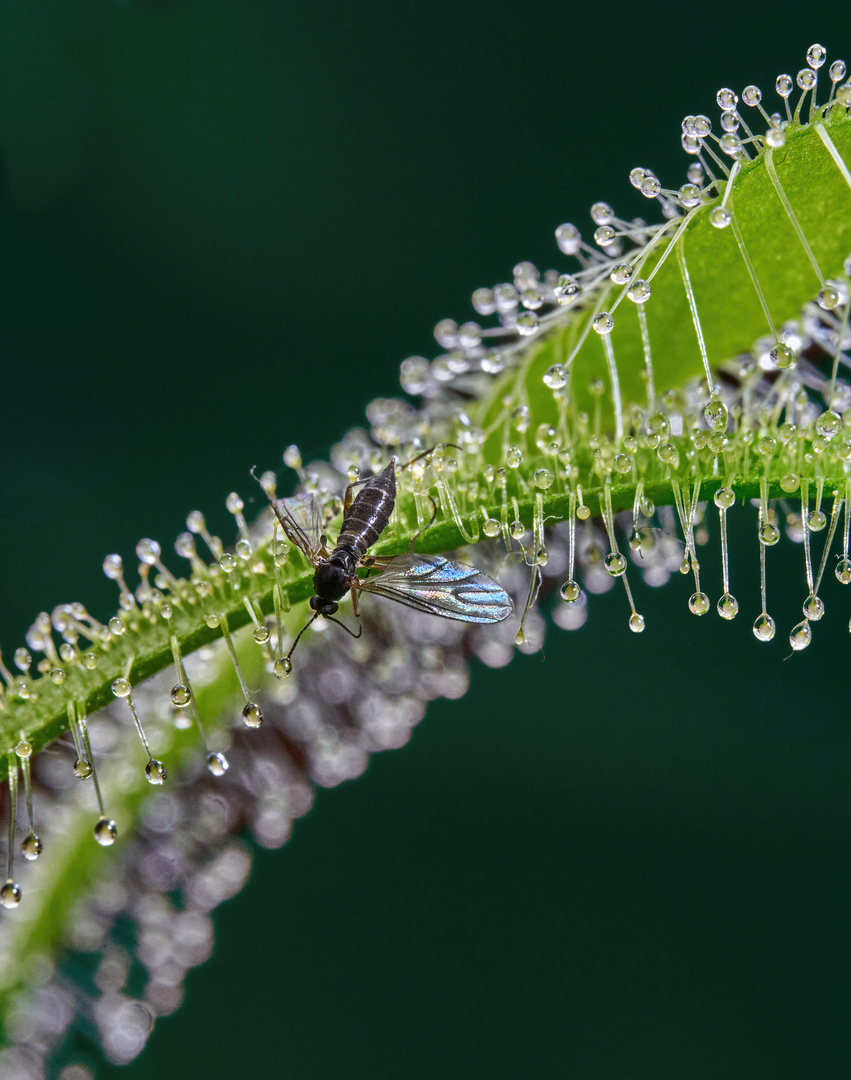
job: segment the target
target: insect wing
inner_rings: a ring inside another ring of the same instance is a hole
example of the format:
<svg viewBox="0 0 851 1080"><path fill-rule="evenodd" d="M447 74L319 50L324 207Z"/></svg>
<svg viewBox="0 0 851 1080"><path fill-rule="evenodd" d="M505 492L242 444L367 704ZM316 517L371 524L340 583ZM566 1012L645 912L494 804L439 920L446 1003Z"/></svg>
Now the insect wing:
<svg viewBox="0 0 851 1080"><path fill-rule="evenodd" d="M315 562L319 556L322 548L320 511L315 496L311 494L301 494L289 498L278 500L274 505L278 519L289 540L298 546L310 561Z"/></svg>
<svg viewBox="0 0 851 1080"><path fill-rule="evenodd" d="M492 578L468 565L448 560L438 555L413 554L394 558L386 570L376 577L364 579L360 583L360 588L424 612L460 621L479 623L493 623L502 621L513 613L513 604L509 596Z"/></svg>

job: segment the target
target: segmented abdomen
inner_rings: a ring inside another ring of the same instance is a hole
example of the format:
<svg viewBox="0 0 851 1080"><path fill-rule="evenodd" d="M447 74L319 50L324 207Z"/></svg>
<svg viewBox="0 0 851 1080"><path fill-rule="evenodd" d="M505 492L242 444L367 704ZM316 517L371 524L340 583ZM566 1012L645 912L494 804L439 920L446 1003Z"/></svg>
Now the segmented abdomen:
<svg viewBox="0 0 851 1080"><path fill-rule="evenodd" d="M388 523L395 504L396 493L395 468L392 463L380 473L365 483L346 514L337 543L337 548L347 548L353 551L358 561L362 559L368 550L376 541Z"/></svg>

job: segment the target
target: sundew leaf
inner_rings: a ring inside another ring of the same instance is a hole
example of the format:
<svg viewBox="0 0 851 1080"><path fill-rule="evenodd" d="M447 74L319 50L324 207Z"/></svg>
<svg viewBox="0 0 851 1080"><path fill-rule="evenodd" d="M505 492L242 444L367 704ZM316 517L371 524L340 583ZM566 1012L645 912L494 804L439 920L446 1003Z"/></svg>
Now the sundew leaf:
<svg viewBox="0 0 851 1080"><path fill-rule="evenodd" d="M851 249L850 88L845 84L809 124L769 122L767 136L741 140L725 164L709 165L711 145L696 140L705 165L696 200L663 188L658 194L667 218L656 225L615 222L623 247L582 248L576 297L523 263L495 304L498 326L442 324L436 336L447 351L434 361L403 364L403 386L423 403L378 399L369 407L370 432L352 431L332 450L330 463L304 463L294 447L286 458L321 504L327 534L337 536L346 483L374 472L393 454L402 462L395 517L371 555L466 550L483 572L507 577L521 621L498 629L463 627L375 603L360 643L308 634L290 682L280 665L305 618L314 569L272 529L268 510L249 532L240 498L228 497L239 535L234 554L183 536L177 545L192 571L180 578L153 542L140 542L141 582L130 593L114 560L108 572L119 583L122 603L108 626L91 620L82 605L65 605L38 619L27 640L40 674L29 675L32 656L15 656L22 675L7 673L0 724L0 764L14 786L27 787L31 758L55 859L29 898L10 872L1 900L30 917L4 926L5 1018L11 1043L19 1039L29 956L79 950L81 923L106 942L120 917L144 922L139 905L117 878L131 874L163 934L178 895L201 920L244 879L244 855L225 846L234 871L210 871L233 832L249 827L267 847L282 843L316 783L330 786L362 771L370 752L402 744L431 698L464 694L471 654L496 667L509 661L514 647L538 648L543 631L534 609L539 587L557 585L547 565L566 565L564 625L579 626L585 596L626 578L628 560L618 547L618 532L643 559L643 573L671 574L673 556L654 540L656 507L670 507L683 539L673 559L694 575L693 614L704 615L712 605L700 586L695 534L712 493L725 538L725 515L739 497L760 499L756 524L764 548L780 537L778 497L795 495L801 512L785 513L788 532L804 529L808 588L804 621L789 635L793 649L806 648L819 618L818 583L847 498L851 391L836 371L848 339L847 255ZM204 726L210 785L223 778L226 755L245 768L242 788L227 788L221 836L176 829L186 865L175 877L113 861L107 891L93 862L92 823L101 841L134 832L137 853L165 830L139 818L150 800L138 734L166 760L181 822L194 821L205 789L198 726ZM130 1060L142 1047L154 1017L174 1005L156 966L142 962L151 977L138 1009L95 983L87 992L105 1010L99 1033L111 1060ZM49 759L36 756L70 726L81 776L103 743L100 818L83 809L82 786L70 793ZM262 720L268 776L253 775L249 747ZM774 625L763 604L753 629L760 641L774 637ZM811 557L809 537L828 529L821 570ZM653 286L638 305L626 295L639 274ZM718 614L733 619L739 609L725 582ZM96 753L87 745L86 719L111 702L109 717L91 721ZM628 590L630 630L643 633L645 623ZM189 723L174 724L174 711L191 703ZM277 496L275 478L262 478L268 495ZM229 722L240 713L245 724L235 736Z"/></svg>

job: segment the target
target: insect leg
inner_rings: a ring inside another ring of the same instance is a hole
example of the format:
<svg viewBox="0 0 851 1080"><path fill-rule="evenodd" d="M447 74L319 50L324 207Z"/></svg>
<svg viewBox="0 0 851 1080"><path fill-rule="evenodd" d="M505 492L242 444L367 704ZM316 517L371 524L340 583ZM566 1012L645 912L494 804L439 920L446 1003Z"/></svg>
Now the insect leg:
<svg viewBox="0 0 851 1080"><path fill-rule="evenodd" d="M363 629L362 623L358 622L358 632L356 633L349 629L341 620L337 619L330 615L323 616L328 620L344 629L349 635L356 639L357 639L362 635Z"/></svg>

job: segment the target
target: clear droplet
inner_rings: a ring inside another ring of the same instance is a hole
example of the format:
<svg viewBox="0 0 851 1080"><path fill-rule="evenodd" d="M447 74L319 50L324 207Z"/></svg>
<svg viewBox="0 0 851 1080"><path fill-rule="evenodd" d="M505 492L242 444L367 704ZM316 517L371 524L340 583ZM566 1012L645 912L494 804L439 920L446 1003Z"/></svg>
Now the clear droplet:
<svg viewBox="0 0 851 1080"><path fill-rule="evenodd" d="M716 506L721 509L729 509L735 504L735 493L730 487L722 487L717 490L714 496L714 501Z"/></svg>
<svg viewBox="0 0 851 1080"><path fill-rule="evenodd" d="M213 776L220 777L229 769L229 763L225 755L219 752L210 752L207 757L207 766L210 772Z"/></svg>
<svg viewBox="0 0 851 1080"><path fill-rule="evenodd" d="M769 359L778 369L785 370L791 368L795 361L795 355L790 346L783 342L779 342L769 351Z"/></svg>
<svg viewBox="0 0 851 1080"><path fill-rule="evenodd" d="M843 557L838 560L835 569L835 575L838 581L843 584L847 584L851 583L851 561L847 557Z"/></svg>
<svg viewBox="0 0 851 1080"><path fill-rule="evenodd" d="M543 382L551 389L561 389L568 383L568 370L563 364L555 364L548 368L543 377Z"/></svg>
<svg viewBox="0 0 851 1080"><path fill-rule="evenodd" d="M783 475L780 481L781 488L785 493L790 494L796 491L800 484L800 478L794 472L790 472Z"/></svg>
<svg viewBox="0 0 851 1080"><path fill-rule="evenodd" d="M812 639L812 632L809 620L805 620L795 626L791 632L789 639L791 647L796 651L800 651L808 647Z"/></svg>
<svg viewBox="0 0 851 1080"><path fill-rule="evenodd" d="M21 759L28 759L32 756L33 750L32 744L25 738L18 742L15 748L16 755Z"/></svg>
<svg viewBox="0 0 851 1080"><path fill-rule="evenodd" d="M823 530L827 523L827 518L823 511L814 509L810 511L807 517L807 526L811 532L818 532Z"/></svg>
<svg viewBox="0 0 851 1080"><path fill-rule="evenodd" d="M74 772L78 779L85 780L92 776L93 769L91 763L85 759L76 759L74 765Z"/></svg>
<svg viewBox="0 0 851 1080"><path fill-rule="evenodd" d="M773 546L779 541L780 537L779 529L771 523L765 523L758 529L758 536L761 543L765 546Z"/></svg>
<svg viewBox="0 0 851 1080"><path fill-rule="evenodd" d="M124 678L118 678L113 681L112 686L112 691L115 697L124 698L129 696L132 688L130 682Z"/></svg>
<svg viewBox="0 0 851 1080"><path fill-rule="evenodd" d="M487 518L483 524L483 532L486 537L490 538L494 538L498 536L500 532L500 524L498 520L493 518Z"/></svg>
<svg viewBox="0 0 851 1080"><path fill-rule="evenodd" d="M720 598L717 605L718 614L724 619L729 621L735 618L738 613L739 607L738 602L732 594L728 593L724 593Z"/></svg>
<svg viewBox="0 0 851 1080"><path fill-rule="evenodd" d="M708 596L703 592L696 592L689 598L689 608L692 613L699 616L707 613L710 607L710 602Z"/></svg>
<svg viewBox="0 0 851 1080"><path fill-rule="evenodd" d="M51 681L56 685L61 685L65 682L66 674L62 668L57 667L51 670L50 675Z"/></svg>
<svg viewBox="0 0 851 1080"><path fill-rule="evenodd" d="M630 300L635 303L644 303L650 298L651 292L651 286L649 282L644 279L636 279L630 285L627 291L627 295Z"/></svg>
<svg viewBox="0 0 851 1080"><path fill-rule="evenodd" d="M515 643L518 647L526 642L526 637L524 631L521 629L516 632L515 638Z"/></svg>
<svg viewBox="0 0 851 1080"><path fill-rule="evenodd" d="M21 900L22 894L20 886L11 880L7 880L0 890L0 904L7 909L13 909L17 907Z"/></svg>
<svg viewBox="0 0 851 1080"><path fill-rule="evenodd" d="M637 633L643 632L645 628L645 620L644 616L634 611L629 618L629 627L632 632Z"/></svg>
<svg viewBox="0 0 851 1080"><path fill-rule="evenodd" d="M269 630L266 626L261 624L261 625L255 627L253 633L253 637L256 643L260 645L267 643L270 639L271 635Z"/></svg>
<svg viewBox="0 0 851 1080"><path fill-rule="evenodd" d="M120 578L123 573L123 562L120 555L112 554L105 557L102 566L105 576L112 580L116 580Z"/></svg>
<svg viewBox="0 0 851 1080"><path fill-rule="evenodd" d="M628 566L625 558L620 552L609 552L606 556L604 561L606 569L611 576L619 576L623 574Z"/></svg>
<svg viewBox="0 0 851 1080"><path fill-rule="evenodd" d="M263 716L261 708L256 703L247 702L242 711L242 718L245 725L250 728L258 728L262 724Z"/></svg>
<svg viewBox="0 0 851 1080"><path fill-rule="evenodd" d="M614 318L609 312L601 312L593 319L593 328L598 334L603 335L611 333L614 325Z"/></svg>
<svg viewBox="0 0 851 1080"><path fill-rule="evenodd" d="M192 695L190 687L179 682L172 687L170 696L173 705L180 708L185 707L191 701Z"/></svg>
<svg viewBox="0 0 851 1080"><path fill-rule="evenodd" d="M282 679L288 677L292 670L292 663L290 659L286 657L275 660L273 667L273 672L278 679Z"/></svg>
<svg viewBox="0 0 851 1080"><path fill-rule="evenodd" d="M775 633L775 623L772 617L766 613L763 613L758 616L753 625L753 633L758 640L765 642L771 641Z"/></svg>
<svg viewBox="0 0 851 1080"><path fill-rule="evenodd" d="M101 816L96 823L94 829L94 837L98 844L105 847L111 846L117 840L117 826L114 821L103 816Z"/></svg>
<svg viewBox="0 0 851 1080"><path fill-rule="evenodd" d="M236 567L237 563L236 557L231 553L228 552L224 553L219 561L219 565L224 572L228 574L233 572Z"/></svg>
<svg viewBox="0 0 851 1080"><path fill-rule="evenodd" d="M803 605L803 612L807 621L818 621L824 616L824 604L822 600L813 594L809 594Z"/></svg>
<svg viewBox="0 0 851 1080"><path fill-rule="evenodd" d="M145 767L145 775L148 782L153 785L162 785L167 777L167 771L162 761L155 759L149 759Z"/></svg>
<svg viewBox="0 0 851 1080"><path fill-rule="evenodd" d="M43 848L41 840L34 832L30 831L22 842L21 848L24 858L28 861L35 861L42 852Z"/></svg>
<svg viewBox="0 0 851 1080"><path fill-rule="evenodd" d="M214 614L210 614L205 617L205 622L209 629L216 629L219 625L220 620L218 615Z"/></svg>
<svg viewBox="0 0 851 1080"><path fill-rule="evenodd" d="M581 588L575 580L567 580L560 586L560 595L563 600L569 603L573 603L579 600L581 595Z"/></svg>
<svg viewBox="0 0 851 1080"><path fill-rule="evenodd" d="M709 212L709 219L712 225L720 230L726 228L730 225L732 218L730 212L726 207L716 206Z"/></svg>
<svg viewBox="0 0 851 1080"><path fill-rule="evenodd" d="M136 552L137 556L142 563L149 565L154 565L161 556L161 548L158 542L148 538L139 541L136 547Z"/></svg>
<svg viewBox="0 0 851 1080"><path fill-rule="evenodd" d="M98 663L97 655L93 652L86 652L83 657L83 664L87 670L93 670L97 667Z"/></svg>
<svg viewBox="0 0 851 1080"><path fill-rule="evenodd" d="M553 479L552 473L547 468L542 468L535 471L533 479L536 487L542 490L547 490L552 485Z"/></svg>
<svg viewBox="0 0 851 1080"><path fill-rule="evenodd" d="M815 70L819 69L824 64L826 57L826 48L820 44L816 43L809 47L806 56L807 62L810 67Z"/></svg>

